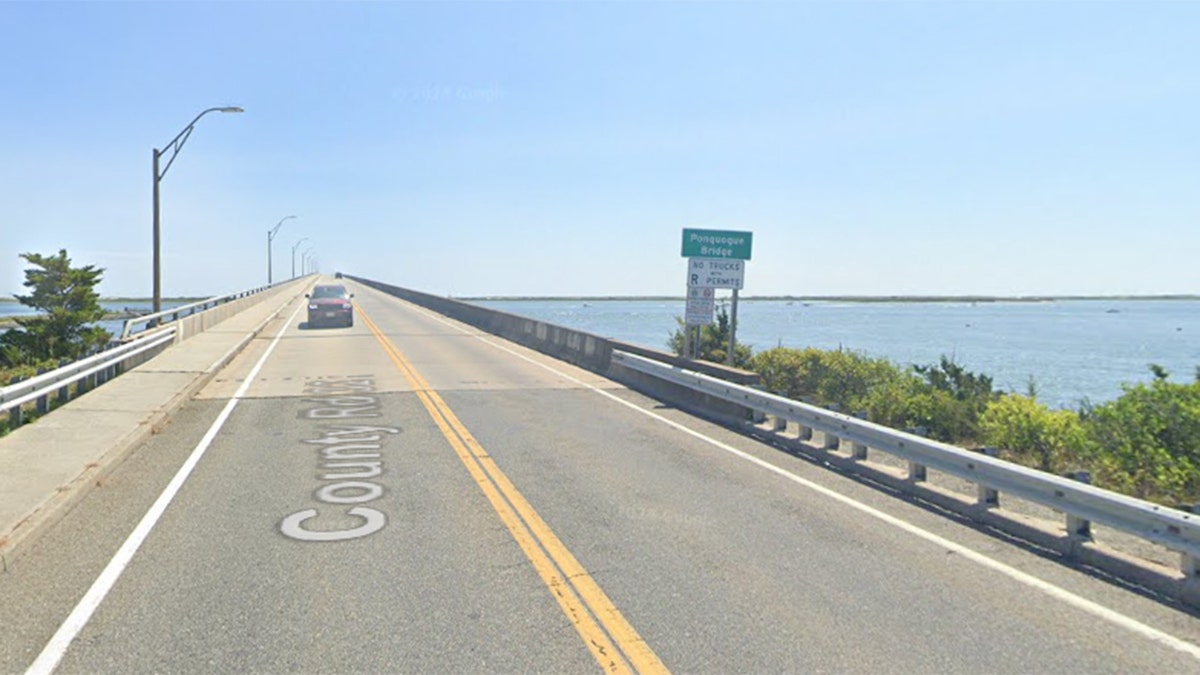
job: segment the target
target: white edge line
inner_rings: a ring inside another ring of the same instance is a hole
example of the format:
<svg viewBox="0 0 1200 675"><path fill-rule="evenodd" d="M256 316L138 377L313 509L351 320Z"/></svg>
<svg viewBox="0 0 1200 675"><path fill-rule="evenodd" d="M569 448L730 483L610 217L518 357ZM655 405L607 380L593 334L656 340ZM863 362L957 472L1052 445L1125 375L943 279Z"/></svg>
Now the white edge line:
<svg viewBox="0 0 1200 675"><path fill-rule="evenodd" d="M26 675L48 675L53 672L74 640L110 591L206 451L278 343L283 334L305 304L301 303L273 339L271 343L181 467L82 598L52 637L37 658L26 671Z"/></svg>
<svg viewBox="0 0 1200 675"><path fill-rule="evenodd" d="M1200 646L1176 637L985 555L968 547L945 538L837 492L667 418L622 399L611 393L538 361L490 339L488 334L473 333L440 315L420 307L422 313L460 332L472 335L482 342L542 368L646 416L652 418L800 485L957 554L1103 620L1200 660Z"/></svg>

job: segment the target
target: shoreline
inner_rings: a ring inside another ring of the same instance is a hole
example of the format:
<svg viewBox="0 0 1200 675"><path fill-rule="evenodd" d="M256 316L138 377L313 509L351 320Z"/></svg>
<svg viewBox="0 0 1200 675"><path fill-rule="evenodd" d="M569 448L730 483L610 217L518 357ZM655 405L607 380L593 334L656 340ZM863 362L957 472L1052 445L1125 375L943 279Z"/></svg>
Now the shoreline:
<svg viewBox="0 0 1200 675"><path fill-rule="evenodd" d="M775 295L739 296L740 301L777 301L883 303L986 303L1015 302L1036 303L1066 301L1199 301L1200 294L1163 294L1159 295L1087 295L1003 296L968 295L905 295L885 296L839 295L808 296L800 295ZM469 302L480 301L682 301L684 296L651 296L474 296L452 297L452 299Z"/></svg>
<svg viewBox="0 0 1200 675"><path fill-rule="evenodd" d="M1200 301L1200 294L1174 294L1128 295L1117 294L1113 295L1032 295L1012 296L990 295L741 295L740 301L791 302L813 302L888 303L1030 303L1090 301ZM682 295L591 296L586 295L568 296L487 295L483 296L444 296L451 299L468 302L489 301L524 302L542 301L551 302L573 301L590 302L653 301L681 301L687 299ZM100 303L150 303L152 298L118 298L100 298ZM195 298L164 298L163 302L187 304L204 300ZM0 308L7 304L18 305L18 301L10 297L0 297ZM1 326L10 317L2 317L0 321ZM718 289L725 292L729 289Z"/></svg>

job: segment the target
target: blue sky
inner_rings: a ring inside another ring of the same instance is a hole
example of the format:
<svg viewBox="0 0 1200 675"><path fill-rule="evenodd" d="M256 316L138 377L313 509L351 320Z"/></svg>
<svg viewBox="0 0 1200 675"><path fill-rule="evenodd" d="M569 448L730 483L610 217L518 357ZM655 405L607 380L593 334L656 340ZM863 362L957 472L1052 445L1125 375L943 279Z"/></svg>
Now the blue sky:
<svg viewBox="0 0 1200 675"><path fill-rule="evenodd" d="M151 149L168 143L198 112L211 106L242 105L245 114L205 116L162 182L164 295L216 295L266 283L266 231L290 214L275 242L275 279L290 277L292 248L302 236L321 267L449 295L682 295L685 291L680 239L684 227L753 231L754 249L744 294L1131 294L1200 293L1200 2L902 2L688 3L0 2L0 293L22 292L22 252L67 249L76 263L106 267L103 296L148 296L151 291Z"/></svg>

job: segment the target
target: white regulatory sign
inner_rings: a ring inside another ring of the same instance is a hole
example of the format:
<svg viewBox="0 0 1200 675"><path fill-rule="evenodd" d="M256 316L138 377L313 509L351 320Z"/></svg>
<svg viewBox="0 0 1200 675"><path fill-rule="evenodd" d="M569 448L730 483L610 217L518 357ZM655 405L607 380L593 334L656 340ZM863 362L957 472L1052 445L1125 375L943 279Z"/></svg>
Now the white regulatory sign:
<svg viewBox="0 0 1200 675"><path fill-rule="evenodd" d="M688 258L688 287L739 289L743 289L745 266L745 261L734 259L704 258Z"/></svg>
<svg viewBox="0 0 1200 675"><path fill-rule="evenodd" d="M700 325L709 325L713 323L713 315L715 304L715 290L710 287L689 287L685 312L685 324L689 326Z"/></svg>

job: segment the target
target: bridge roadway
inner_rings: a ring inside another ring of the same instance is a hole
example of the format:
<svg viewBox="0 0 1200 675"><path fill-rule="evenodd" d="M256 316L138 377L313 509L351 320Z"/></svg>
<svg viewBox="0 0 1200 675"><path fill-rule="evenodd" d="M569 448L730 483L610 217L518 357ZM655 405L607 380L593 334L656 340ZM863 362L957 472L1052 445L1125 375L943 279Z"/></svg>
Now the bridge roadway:
<svg viewBox="0 0 1200 675"><path fill-rule="evenodd" d="M312 329L303 324L303 298L296 298L159 433L139 447L72 510L29 545L0 579L0 673L54 665L61 672L475 672L530 671L1130 673L1200 672L1200 621L1193 616L649 399L617 384L351 282L359 315L353 328ZM110 562L173 477L199 454L191 472L118 576Z"/></svg>

